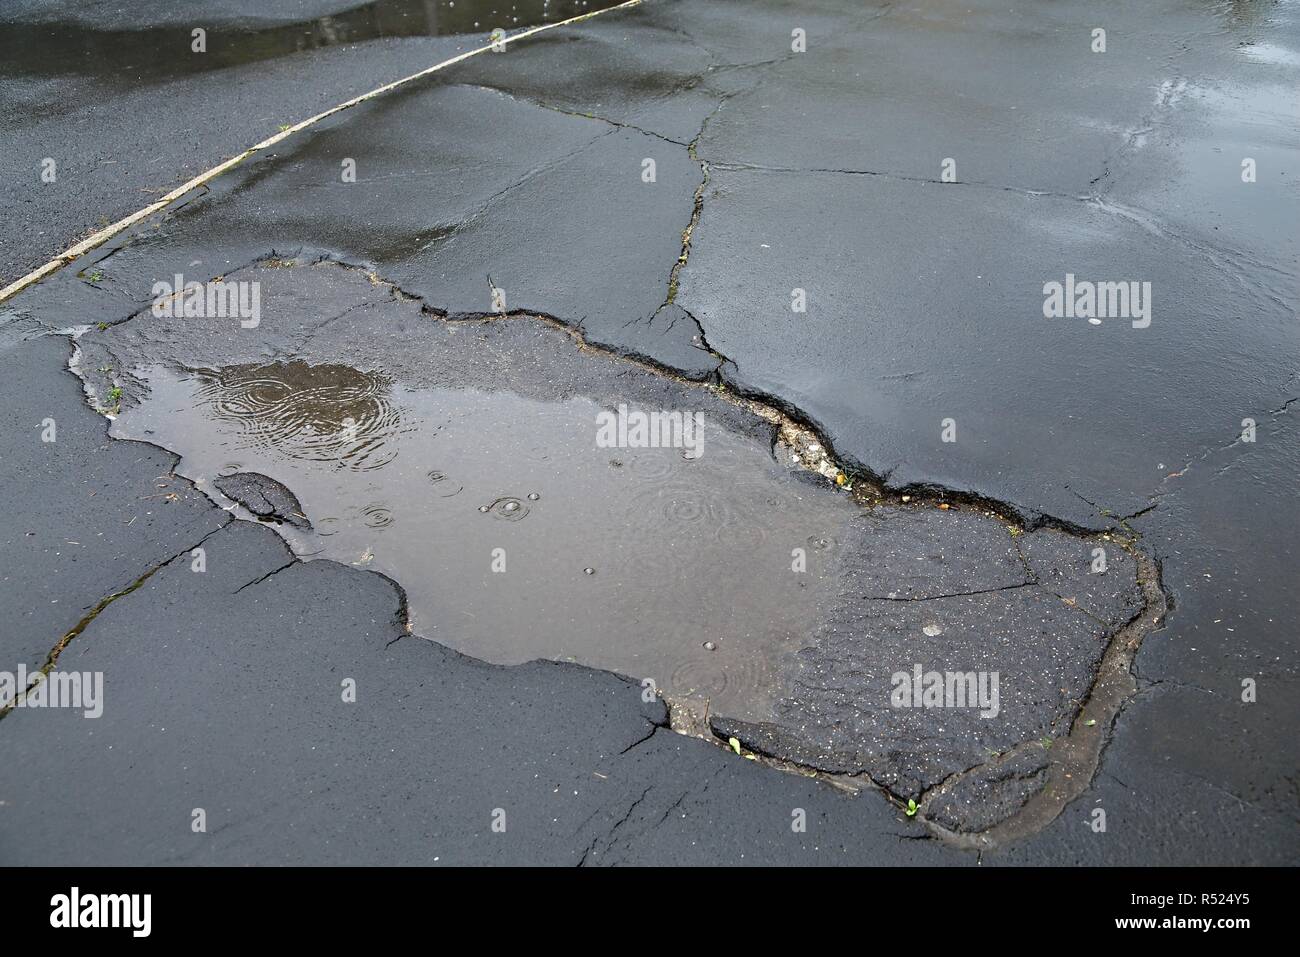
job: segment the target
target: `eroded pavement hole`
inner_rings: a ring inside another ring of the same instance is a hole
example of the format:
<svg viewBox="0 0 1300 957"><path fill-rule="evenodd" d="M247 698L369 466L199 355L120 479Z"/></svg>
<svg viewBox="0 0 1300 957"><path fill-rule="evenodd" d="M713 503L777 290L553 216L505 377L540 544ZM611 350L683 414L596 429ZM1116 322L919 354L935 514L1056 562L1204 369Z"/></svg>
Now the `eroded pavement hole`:
<svg viewBox="0 0 1300 957"><path fill-rule="evenodd" d="M151 313L81 334L75 365L94 400L121 389L113 436L154 442L181 455L178 471L243 516L273 521L299 557L324 558L386 574L405 588L412 632L495 664L561 658L647 680L673 702L681 720L767 758L916 801L921 819L946 836L1011 833L1017 819L1038 827L1091 777L1106 728L1126 693L1130 654L1161 610L1150 564L1124 541L1045 528L1029 530L967 502L940 508L931 498L868 504L805 466L783 440L791 425L761 406L591 348L552 322L526 317L445 320L359 269L324 263L288 268L250 267L261 285L263 322L255 329L234 328L228 319L154 317ZM699 422L698 434L661 448L599 438L622 408Z"/></svg>

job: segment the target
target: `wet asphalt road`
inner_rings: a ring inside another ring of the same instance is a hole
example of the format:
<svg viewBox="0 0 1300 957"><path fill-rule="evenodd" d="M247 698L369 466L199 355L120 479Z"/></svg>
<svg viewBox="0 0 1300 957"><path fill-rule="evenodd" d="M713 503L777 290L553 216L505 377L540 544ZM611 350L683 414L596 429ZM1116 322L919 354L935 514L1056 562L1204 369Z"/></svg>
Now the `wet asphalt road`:
<svg viewBox="0 0 1300 957"><path fill-rule="evenodd" d="M973 862L974 856L927 840L875 795L852 798L662 730L663 714L621 678L559 665L496 668L396 637L400 592L380 578L322 563L289 564L289 556L271 532L236 522L177 481L177 499L127 524L169 462L165 452L111 442L65 369L68 342L36 332L131 315L151 281L199 262L210 276L266 255L317 251L362 264L450 313L486 310L487 274L518 307L581 325L591 339L680 368L701 331L735 389L765 395L816 423L841 457L895 484L970 490L1019 511L1096 529L1126 521L1159 560L1174 611L1137 654L1138 693L1118 719L1092 786L1040 834L984 857L985 863L1294 863L1296 842L1296 470L1297 72L1300 26L1295 3L1068 4L1028 17L987 6L802 5L656 2L545 37L342 115L239 171L102 263L104 281L54 284L15 301L3 344L5 408L30 427L8 437L5 486L31 505L6 518L3 611L18 627L6 661L34 661L98 602L169 561L70 642L60 667L100 668L134 692L89 733L81 718L15 712L0 722L0 751L31 778L6 784L0 858L16 862L309 861L758 861ZM465 47L465 39L404 37L254 57L210 72L44 71L30 65L1 79L6 137L4 275L10 279L85 232L289 121ZM1152 324L1043 317L1043 285L1066 276L1152 283ZM397 692L350 728L308 695L263 711L285 685L335 684L343 673ZM182 557L201 541L229 555L217 588L195 588ZM229 823L212 841L160 823L200 805ZM687 311L687 340L644 333L664 308ZM528 824L494 836L488 813L507 804ZM39 184L43 156L68 157L57 184ZM36 438L49 417L60 423L56 458ZM808 834L790 833L791 808L809 808ZM342 158L357 159L358 183L337 181ZM28 4L5 16L68 20ZM687 263L674 275L686 225L693 224ZM807 30L808 52L790 51L792 28ZM1106 834L1087 826L1093 808L1107 810ZM1096 26L1108 30L1105 54L1089 49ZM1258 682L1258 702L1241 702L1245 678ZM1241 181L1242 158L1257 161L1256 182ZM940 441L943 419L955 420L957 442ZM1258 423L1254 442L1239 441L1244 418ZM807 312L790 310L793 289L806 291ZM70 767L96 788L67 788ZM656 182L642 181L643 159L656 160ZM225 23L248 22L234 3Z"/></svg>

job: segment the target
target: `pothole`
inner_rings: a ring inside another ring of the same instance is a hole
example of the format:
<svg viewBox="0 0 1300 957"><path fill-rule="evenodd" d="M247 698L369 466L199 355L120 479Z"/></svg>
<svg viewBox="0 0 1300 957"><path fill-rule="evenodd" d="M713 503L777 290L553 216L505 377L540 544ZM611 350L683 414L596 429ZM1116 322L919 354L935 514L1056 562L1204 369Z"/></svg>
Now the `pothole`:
<svg viewBox="0 0 1300 957"><path fill-rule="evenodd" d="M405 587L413 632L482 659L509 665L539 657L574 661L627 674L669 698L682 727L734 740L738 749L848 782L875 784L898 800L935 798L936 829L954 835L991 830L1025 809L1054 780L1051 742L1067 740L1106 663L1111 637L1148 610L1150 580L1124 542L1043 528L1026 532L982 507L916 497L869 506L819 473L840 477L820 443L768 409L589 348L552 323L525 317L445 321L355 269L326 265L246 270L262 284L263 320L257 328L232 330L228 319L138 317L81 336L78 368L93 393L124 389L113 435L155 442L183 456L178 470L214 494L221 476L258 474L291 489L311 527L277 524L296 552L383 572ZM647 447L632 423L635 414L666 416L668 440ZM1097 755L1103 735L1056 752Z"/></svg>
<svg viewBox="0 0 1300 957"><path fill-rule="evenodd" d="M667 694L706 697L725 712L764 721L770 714L771 675L797 650L834 553L817 551L800 574L791 573L792 553L812 535L841 538L857 510L844 496L808 487L801 472L773 460L766 440L729 429L707 412L703 454L691 461L675 448L597 448L595 439L601 403L586 394L548 401L502 389L483 390L470 376L457 388L422 388L390 382L377 392L347 388L355 380L380 381L346 366L297 362L178 371L157 364L136 370L150 391L147 400L118 417L113 435L154 441L182 455L179 470L208 492L219 492L222 465L236 459L243 471L268 476L292 490L306 516L329 534L279 525L296 552L384 572L405 586L413 631L493 663L514 664L541 657L570 660L649 679ZM522 322L507 321L483 327L502 346L573 349L550 329L539 344ZM709 393L671 397L691 413Z"/></svg>

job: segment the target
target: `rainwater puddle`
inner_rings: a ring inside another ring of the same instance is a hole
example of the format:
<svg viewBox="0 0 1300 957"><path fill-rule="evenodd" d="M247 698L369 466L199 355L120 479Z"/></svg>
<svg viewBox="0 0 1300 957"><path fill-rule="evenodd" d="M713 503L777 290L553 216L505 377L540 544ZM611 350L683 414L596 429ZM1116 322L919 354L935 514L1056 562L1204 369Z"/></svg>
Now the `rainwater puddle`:
<svg viewBox="0 0 1300 957"><path fill-rule="evenodd" d="M326 558L386 573L406 588L415 632L481 659L506 665L539 658L570 660L654 681L662 692L711 700L711 710L754 721L771 720L776 672L804 645L818 592L826 584L841 531L858 510L842 496L799 480L759 439L704 422L702 455L690 460L681 448L601 448L596 445L598 404L583 396L548 402L508 392L406 387L372 371L295 362L179 372L163 365L141 370L151 395L115 420L115 436L150 440L184 456L177 469L217 498L211 479L241 471L269 475L295 492L313 529L279 528L300 556ZM806 558L806 574L792 570L798 548Z"/></svg>
<svg viewBox="0 0 1300 957"><path fill-rule="evenodd" d="M197 19L188 13L177 22L140 26L106 26L84 19L9 22L0 31L0 60L7 75L91 75L129 71L132 76L167 77L204 72L277 58L302 51L389 37L480 35L484 43L491 31L500 28L509 33L532 26L557 22L615 4L572 0L375 0L291 22L282 17L244 23ZM206 48L202 55L191 55L191 30L198 25L207 28ZM323 12L332 5L317 3Z"/></svg>

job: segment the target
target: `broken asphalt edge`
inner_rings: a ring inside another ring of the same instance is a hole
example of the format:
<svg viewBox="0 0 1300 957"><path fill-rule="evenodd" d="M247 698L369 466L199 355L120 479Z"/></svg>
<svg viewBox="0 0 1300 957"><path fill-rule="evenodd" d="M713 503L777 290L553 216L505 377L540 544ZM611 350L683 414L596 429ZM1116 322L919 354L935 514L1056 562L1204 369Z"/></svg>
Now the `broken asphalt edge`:
<svg viewBox="0 0 1300 957"><path fill-rule="evenodd" d="M1024 532L1047 527L1081 540L1114 542L1134 557L1144 606L1127 622L1108 635L1106 648L1086 695L1073 714L1068 734L1053 740L1046 785L1013 814L981 832L953 832L927 817L924 810L931 798L948 792L966 777L998 765L1040 743L1032 740L954 774L922 793L914 815L932 837L964 850L991 851L1030 835L1049 825L1093 781L1117 714L1138 688L1131 663L1146 634L1162 625L1173 601L1164 589L1158 561L1137 547L1140 535L1127 526L1093 530L1043 514L1028 516L1015 505L936 485L914 485L892 490L870 470L840 465L820 426L784 400L735 386L717 371L710 379L692 379L657 361L625 349L589 340L581 324L531 310L449 313L381 276L371 265L352 261L336 253L298 249L294 258L272 251L222 274L227 276L258 267L289 268L337 268L362 273L371 285L386 288L394 300L418 303L421 314L441 323L462 324L508 321L540 322L564 333L579 351L608 357L671 380L688 389L705 389L773 426L773 458L780 448L792 453L794 461L852 497L860 507L936 508L979 511L1003 524L1026 565L1030 580L1019 587L1032 586L1065 600L1044 586L1025 558L1016 539ZM785 772L813 778L847 793L876 790L889 802L905 809L907 803L864 771L851 774L829 773L756 748L742 737L742 756ZM708 715L660 692L662 717L649 720L650 730L626 749L642 744L663 727L731 749ZM362 568L390 582L399 601L395 621L401 636L414 635L405 588L390 576ZM132 591L174 557L147 572L129 588L102 601L89 618L61 640L58 650L74 639L104 606ZM71 364L93 408L94 388L87 375ZM637 678L609 672L636 688ZM144 307L113 326L145 314ZM1094 617L1084 606L1072 605L1079 613ZM492 667L519 667L490 665L465 654L464 658ZM306 560L295 555L285 567Z"/></svg>

